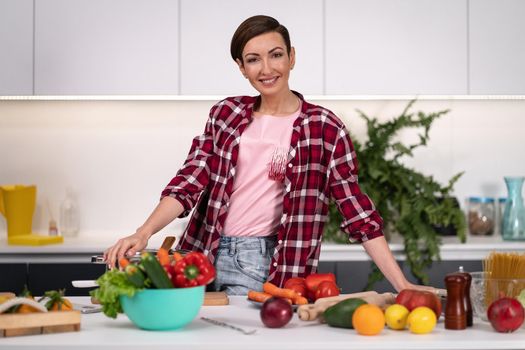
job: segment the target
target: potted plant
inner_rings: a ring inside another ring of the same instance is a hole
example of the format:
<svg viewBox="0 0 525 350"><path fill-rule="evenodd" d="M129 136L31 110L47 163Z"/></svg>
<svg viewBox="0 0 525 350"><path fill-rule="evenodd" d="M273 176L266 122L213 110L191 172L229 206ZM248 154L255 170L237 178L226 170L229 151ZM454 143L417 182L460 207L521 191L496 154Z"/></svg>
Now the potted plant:
<svg viewBox="0 0 525 350"><path fill-rule="evenodd" d="M429 131L433 121L450 111L446 110L428 114L423 112L412 113L408 112L416 100L412 100L400 115L389 121L382 123L358 110L359 116L366 121L368 140L362 143L353 138L354 145L359 165L359 179L361 189L372 199L384 221L384 228L387 239L394 233L401 235L404 243L404 252L412 274L418 279L419 283L428 284L428 276L424 270L430 266L434 260L440 261L441 238L435 227L454 227L461 242L465 242L466 223L464 215L452 194L453 186L463 173L460 173L452 177L446 186L441 185L431 176L425 175L401 163L402 157L413 157L413 149L426 145L429 138ZM328 221L325 227L324 240L339 243L349 243L348 236L339 230L342 219L333 201L329 208ZM394 139L398 132L407 128L415 128L423 131L419 136L419 142L407 145ZM375 282L380 280L384 277L374 263L373 268L368 280L367 289L371 288Z"/></svg>

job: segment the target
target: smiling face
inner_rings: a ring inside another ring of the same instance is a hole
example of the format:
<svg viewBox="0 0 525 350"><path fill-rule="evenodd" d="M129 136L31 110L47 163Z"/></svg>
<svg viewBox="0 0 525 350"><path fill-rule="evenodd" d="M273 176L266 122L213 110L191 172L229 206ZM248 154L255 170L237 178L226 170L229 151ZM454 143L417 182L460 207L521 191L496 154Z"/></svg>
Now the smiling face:
<svg viewBox="0 0 525 350"><path fill-rule="evenodd" d="M295 53L292 47L288 56L286 45L281 34L274 32L269 32L254 37L247 42L243 50L242 55L243 61L236 59L242 73L250 82L253 87L263 96L273 96L288 93L289 89L288 83L290 72L295 63Z"/></svg>

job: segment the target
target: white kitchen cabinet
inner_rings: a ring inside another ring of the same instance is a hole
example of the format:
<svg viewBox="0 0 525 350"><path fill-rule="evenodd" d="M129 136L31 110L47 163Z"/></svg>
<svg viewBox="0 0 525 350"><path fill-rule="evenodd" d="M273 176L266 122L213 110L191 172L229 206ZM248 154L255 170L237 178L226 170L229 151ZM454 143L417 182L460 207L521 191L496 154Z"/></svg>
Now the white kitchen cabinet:
<svg viewBox="0 0 525 350"><path fill-rule="evenodd" d="M431 0L326 0L326 94L467 94L467 0L449 0L437 1Z"/></svg>
<svg viewBox="0 0 525 350"><path fill-rule="evenodd" d="M33 95L33 0L0 0L0 95Z"/></svg>
<svg viewBox="0 0 525 350"><path fill-rule="evenodd" d="M470 94L525 94L525 23L523 19L525 12L525 1L519 0L477 0L469 2L469 36L470 58Z"/></svg>
<svg viewBox="0 0 525 350"><path fill-rule="evenodd" d="M35 19L35 95L101 95L178 94L178 44L179 30L178 0L114 0L110 1L96 0L36 0Z"/></svg>
<svg viewBox="0 0 525 350"><path fill-rule="evenodd" d="M265 1L243 0L213 1L205 0L181 0L181 95L228 95L251 94L257 93L240 73L237 65L232 59L230 53L230 44L231 38L238 25L248 17L259 14L270 15L286 26L290 33L292 44L296 49L296 64L290 79L290 88L305 94L323 94L323 21L322 0L303 1L299 0L269 0Z"/></svg>

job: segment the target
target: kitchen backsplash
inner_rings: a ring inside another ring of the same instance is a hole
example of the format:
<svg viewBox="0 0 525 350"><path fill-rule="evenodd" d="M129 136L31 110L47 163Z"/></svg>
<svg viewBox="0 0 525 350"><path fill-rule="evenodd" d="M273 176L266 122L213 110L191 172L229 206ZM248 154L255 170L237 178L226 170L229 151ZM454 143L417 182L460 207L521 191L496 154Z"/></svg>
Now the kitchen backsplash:
<svg viewBox="0 0 525 350"><path fill-rule="evenodd" d="M49 218L48 201L51 213L58 218L60 202L65 198L67 187L71 187L77 197L81 219L80 235L95 232L114 232L115 237L130 233L144 221L157 202L161 191L184 161L191 144L192 138L202 132L210 108L215 100L164 100L110 101L78 100L65 101L43 100L24 100L0 101L0 184L37 184L37 209L34 222L34 232L46 233ZM525 148L525 99L448 99L427 99L417 101L412 110L433 112L450 108L450 112L435 122L430 133L430 141L427 147L416 150L414 158L405 160L407 164L444 183L456 173L465 172L455 187L455 193L463 206L467 196L505 197L506 193L503 175L525 175L525 159L521 154ZM364 140L366 128L355 109L385 120L400 114L409 100L395 99L319 99L310 101L328 107L344 121L354 138ZM177 220L165 230L179 234L183 229L186 220ZM417 134L412 132L401 135L404 140L416 140ZM0 232L6 232L5 220L0 219Z"/></svg>

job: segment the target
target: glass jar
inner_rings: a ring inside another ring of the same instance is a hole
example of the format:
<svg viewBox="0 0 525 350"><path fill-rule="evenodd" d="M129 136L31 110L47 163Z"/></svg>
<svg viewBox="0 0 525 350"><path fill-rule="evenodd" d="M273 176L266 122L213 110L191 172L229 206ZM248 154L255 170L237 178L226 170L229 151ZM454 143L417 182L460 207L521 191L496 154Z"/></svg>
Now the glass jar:
<svg viewBox="0 0 525 350"><path fill-rule="evenodd" d="M495 227L495 202L493 198L485 197L470 197L468 200L468 224L470 235L492 235Z"/></svg>

